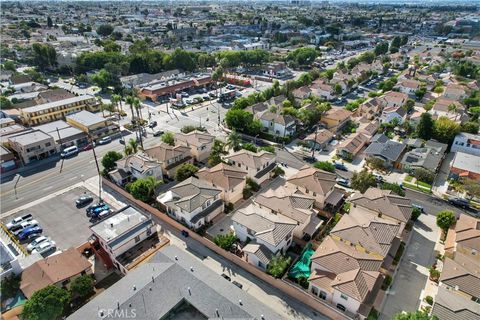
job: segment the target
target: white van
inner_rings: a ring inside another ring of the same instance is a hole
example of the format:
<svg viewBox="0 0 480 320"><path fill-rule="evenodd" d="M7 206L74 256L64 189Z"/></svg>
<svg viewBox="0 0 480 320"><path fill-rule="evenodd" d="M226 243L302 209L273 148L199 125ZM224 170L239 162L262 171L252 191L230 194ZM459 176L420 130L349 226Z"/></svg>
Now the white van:
<svg viewBox="0 0 480 320"><path fill-rule="evenodd" d="M61 153L61 157L64 158L66 158L77 154L79 151L77 147L77 146L66 147Z"/></svg>

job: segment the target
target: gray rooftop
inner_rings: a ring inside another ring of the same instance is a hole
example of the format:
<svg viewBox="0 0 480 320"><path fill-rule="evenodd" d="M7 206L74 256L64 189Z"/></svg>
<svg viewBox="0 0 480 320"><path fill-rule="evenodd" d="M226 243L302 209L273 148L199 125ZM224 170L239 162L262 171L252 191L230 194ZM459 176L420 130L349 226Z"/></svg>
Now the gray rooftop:
<svg viewBox="0 0 480 320"><path fill-rule="evenodd" d="M143 228L153 223L152 220L141 213L133 207L127 206L116 213L112 216L94 225L90 228L96 235L104 240L112 247L123 239L127 235L131 232L139 230L136 228Z"/></svg>
<svg viewBox="0 0 480 320"><path fill-rule="evenodd" d="M87 127L106 121L106 119L102 118L102 117L88 111L84 110L67 116L67 119L70 119Z"/></svg>
<svg viewBox="0 0 480 320"><path fill-rule="evenodd" d="M8 137L8 140L13 142L13 141L21 145L25 146L33 144L37 142L42 142L51 139L53 139L52 136L38 130L30 130L32 131L22 132L17 135L15 135Z"/></svg>
<svg viewBox="0 0 480 320"><path fill-rule="evenodd" d="M173 315L172 309L186 302L200 314L209 319L262 319L282 319L282 317L250 295L215 273L189 254L173 245L161 250L148 262L133 270L111 287L78 310L68 318L72 320L101 319L101 310L116 310L123 311L123 313L112 313L111 319L119 319L127 312L135 311L136 319L155 320L166 318Z"/></svg>
<svg viewBox="0 0 480 320"><path fill-rule="evenodd" d="M383 143L379 142L374 142L369 145L364 151L366 155L373 156L380 156L388 160L392 161L396 161L402 153L406 147L406 145L392 140L389 140Z"/></svg>
<svg viewBox="0 0 480 320"><path fill-rule="evenodd" d="M456 152L455 157L452 164L452 167L464 170L475 173L480 173L480 156L470 154L462 152Z"/></svg>
<svg viewBox="0 0 480 320"><path fill-rule="evenodd" d="M442 286L438 287L438 292L435 298L435 303L433 307L432 314L436 316L441 320L445 319L458 320L480 320L480 304L470 300L463 296L457 293L452 290L449 290Z"/></svg>

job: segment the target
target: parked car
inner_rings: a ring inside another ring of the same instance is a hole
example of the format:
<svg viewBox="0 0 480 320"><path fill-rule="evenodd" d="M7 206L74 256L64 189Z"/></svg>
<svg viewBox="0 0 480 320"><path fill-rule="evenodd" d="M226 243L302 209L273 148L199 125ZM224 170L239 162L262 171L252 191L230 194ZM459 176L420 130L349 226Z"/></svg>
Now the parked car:
<svg viewBox="0 0 480 320"><path fill-rule="evenodd" d="M162 136L160 135L164 134L164 131L160 130L158 130L154 132L153 135L155 137Z"/></svg>
<svg viewBox="0 0 480 320"><path fill-rule="evenodd" d="M213 92L209 92L208 94L211 98L215 98L216 96L217 95Z"/></svg>
<svg viewBox="0 0 480 320"><path fill-rule="evenodd" d="M333 163L336 169L344 171L348 171L348 169L344 164L337 162L335 162Z"/></svg>
<svg viewBox="0 0 480 320"><path fill-rule="evenodd" d="M31 221L27 221L23 222L19 225L11 229L11 230L15 236L17 236L24 230L30 228L28 227L38 226L38 221L36 220L29 220Z"/></svg>
<svg viewBox="0 0 480 320"><path fill-rule="evenodd" d="M23 222L33 220L33 215L29 213L19 217L15 218L6 224L7 229L9 229L9 230L16 226L20 225Z"/></svg>
<svg viewBox="0 0 480 320"><path fill-rule="evenodd" d="M212 99L207 95L206 95L202 97L204 101L208 101Z"/></svg>
<svg viewBox="0 0 480 320"><path fill-rule="evenodd" d="M190 105L194 103L195 102L191 99L186 99L185 102L186 104Z"/></svg>
<svg viewBox="0 0 480 320"><path fill-rule="evenodd" d="M89 195L84 195L80 197L75 201L75 203L77 208L82 207L93 201L93 197Z"/></svg>
<svg viewBox="0 0 480 320"><path fill-rule="evenodd" d="M101 212L105 210L109 210L110 208L107 204L103 204L103 205L97 207L93 209L88 213L87 212L87 216L93 217L97 217Z"/></svg>
<svg viewBox="0 0 480 320"><path fill-rule="evenodd" d="M43 231L43 230L40 226L36 225L27 228L21 231L17 236L20 241L24 241L26 240L33 235L41 234Z"/></svg>
<svg viewBox="0 0 480 320"><path fill-rule="evenodd" d="M412 203L412 207L417 209L421 211L423 214L424 210L423 206L416 204Z"/></svg>
<svg viewBox="0 0 480 320"><path fill-rule="evenodd" d="M351 187L350 181L346 179L341 178L337 178L336 181L336 183L342 186L349 188Z"/></svg>
<svg viewBox="0 0 480 320"><path fill-rule="evenodd" d="M181 92L181 96L184 97L189 97L189 94L186 92Z"/></svg>
<svg viewBox="0 0 480 320"><path fill-rule="evenodd" d="M38 245L46 241L50 241L50 238L49 238L45 236L40 236L38 237L28 244L27 249L28 252L30 252L35 249Z"/></svg>
<svg viewBox="0 0 480 320"><path fill-rule="evenodd" d="M87 213L89 213L93 211L95 209L99 207L101 207L105 205L104 201L99 203L90 205L86 210Z"/></svg>
<svg viewBox="0 0 480 320"><path fill-rule="evenodd" d="M374 176L377 183L379 182L383 182L384 180L384 179L381 175L375 174L372 175Z"/></svg>
<svg viewBox="0 0 480 320"><path fill-rule="evenodd" d="M223 273L220 275L225 279L229 281L231 281L231 278L227 275Z"/></svg>
<svg viewBox="0 0 480 320"><path fill-rule="evenodd" d="M184 230L181 231L182 236L186 238L190 236L189 235L188 231Z"/></svg>
<svg viewBox="0 0 480 320"><path fill-rule="evenodd" d="M455 206L460 207L465 209L470 207L470 204L468 200L460 198L453 198L448 200L449 203Z"/></svg>
<svg viewBox="0 0 480 320"><path fill-rule="evenodd" d="M303 160L308 163L315 163L317 161L316 158L307 156L302 158L304 159Z"/></svg>
<svg viewBox="0 0 480 320"><path fill-rule="evenodd" d="M84 151L91 150L94 146L94 144L90 143L91 144L87 144L85 147L84 146L82 150Z"/></svg>
<svg viewBox="0 0 480 320"><path fill-rule="evenodd" d="M244 286L240 283L236 281L232 281L232 284L236 285L238 288L242 289L243 287Z"/></svg>
<svg viewBox="0 0 480 320"><path fill-rule="evenodd" d="M42 243L33 250L32 249L32 253L38 253L44 256L50 255L52 253L56 251L56 244L52 241L48 241Z"/></svg>
<svg viewBox="0 0 480 320"><path fill-rule="evenodd" d="M99 145L102 145L110 143L112 140L111 138L107 136L108 137L105 137L101 138L98 142Z"/></svg>
<svg viewBox="0 0 480 320"><path fill-rule="evenodd" d="M151 121L149 124L149 128L153 128L152 129L157 126L157 121Z"/></svg>

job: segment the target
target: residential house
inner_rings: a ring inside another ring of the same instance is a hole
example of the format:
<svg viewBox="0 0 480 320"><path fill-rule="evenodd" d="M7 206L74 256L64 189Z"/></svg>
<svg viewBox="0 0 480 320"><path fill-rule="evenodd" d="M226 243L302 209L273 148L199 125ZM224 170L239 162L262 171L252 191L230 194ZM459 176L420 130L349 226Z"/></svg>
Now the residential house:
<svg viewBox="0 0 480 320"><path fill-rule="evenodd" d="M26 298L30 299L35 292L51 285L64 288L68 288L74 279L82 275L92 275L92 265L76 248L70 248L66 250L35 262L31 265L22 271L20 283L20 289Z"/></svg>
<svg viewBox="0 0 480 320"><path fill-rule="evenodd" d="M199 162L203 162L207 160L211 152L214 143L215 137L206 132L203 132L196 130L185 134L183 133L175 133L175 145L181 145L190 148L192 156Z"/></svg>
<svg viewBox="0 0 480 320"><path fill-rule="evenodd" d="M374 141L366 148L364 152L367 156L367 160L372 158L376 158L382 160L385 167L387 168L391 168L393 167L398 168L404 152L406 148L405 144L388 139L385 135L381 134L382 135L377 134L373 139ZM379 137L383 137L386 139L380 141L376 141L376 136L379 140Z"/></svg>
<svg viewBox="0 0 480 320"><path fill-rule="evenodd" d="M403 106L396 106L394 107L390 107L384 108L380 117L380 122L383 123L392 123L396 118L398 123L398 124L402 124L405 121L407 113L407 109Z"/></svg>
<svg viewBox="0 0 480 320"><path fill-rule="evenodd" d="M407 94L401 92L391 91L387 91L381 98L381 102L384 107L385 108L389 108L400 107L404 106L408 99L409 98Z"/></svg>
<svg viewBox="0 0 480 320"><path fill-rule="evenodd" d="M450 177L455 178L467 178L475 180L480 182L480 156L472 154L461 152L456 152L450 168Z"/></svg>
<svg viewBox="0 0 480 320"><path fill-rule="evenodd" d="M287 179L287 185L289 185L296 190L297 193L314 197L315 201L314 206L319 209L324 210L329 210L338 207L343 199L343 194L335 188L336 180L336 174L328 172L306 165L304 165L299 171Z"/></svg>
<svg viewBox="0 0 480 320"><path fill-rule="evenodd" d="M369 99L362 103L360 105L355 112L355 115L359 117L364 117L368 119L368 120L372 120L374 119L379 115L380 115L383 107L383 103L382 105L383 99L380 97L375 97Z"/></svg>
<svg viewBox="0 0 480 320"><path fill-rule="evenodd" d="M119 132L119 125L114 123L110 120L104 118L98 115L85 110L66 116L66 122L74 127L78 128L89 136L92 140L97 140L103 137L115 134Z"/></svg>
<svg viewBox="0 0 480 320"><path fill-rule="evenodd" d="M330 130L333 134L340 132L347 124L350 120L352 116L352 112L345 109L333 108L325 113L321 118L321 122L325 127L326 129Z"/></svg>
<svg viewBox="0 0 480 320"><path fill-rule="evenodd" d="M288 249L292 242L294 230L297 225L296 221L280 214L272 214L268 209L253 203L236 211L232 217L233 226L236 236L240 241L249 243L243 249L246 254L246 258L248 262L255 266L265 270L272 257L278 254L284 254Z"/></svg>
<svg viewBox="0 0 480 320"><path fill-rule="evenodd" d="M421 168L429 171L435 173L439 167L445 155L445 152L448 146L433 140L429 140L422 146L413 149L405 153L401 162L402 169L407 172L411 172L418 168Z"/></svg>
<svg viewBox="0 0 480 320"><path fill-rule="evenodd" d="M56 153L57 149L53 137L39 130L30 130L11 135L8 138L8 144L12 150L16 153L19 159L26 165L33 161L44 159Z"/></svg>
<svg viewBox="0 0 480 320"><path fill-rule="evenodd" d="M263 131L267 133L275 136L284 137L289 137L295 134L296 130L296 118L290 115L281 113L281 108L276 108L276 110L267 109L263 111L254 114L254 118L260 120L263 127Z"/></svg>
<svg viewBox="0 0 480 320"><path fill-rule="evenodd" d="M174 178L178 167L185 163L193 163L193 158L191 155L191 149L188 147L179 145L177 146L172 146L163 142L158 145L148 148L144 149L144 153L151 158L156 159L161 165L162 170L162 174L170 178Z"/></svg>
<svg viewBox="0 0 480 320"><path fill-rule="evenodd" d="M407 79L405 80L399 81L395 86L399 91L408 95L413 96L414 96L416 91L420 88L422 84L420 81Z"/></svg>
<svg viewBox="0 0 480 320"><path fill-rule="evenodd" d="M313 196L299 192L295 188L288 184L281 185L274 189L270 189L261 193L254 199L254 203L262 208L265 208L271 212L271 214L284 216L294 221L295 221L295 228L293 233L296 238L301 239L309 240L323 223L318 217L318 211L314 209L314 204L316 200Z"/></svg>
<svg viewBox="0 0 480 320"><path fill-rule="evenodd" d="M301 87L296 89L292 91L292 94L294 98L298 101L301 101L310 97L312 93L311 89L307 86L303 86Z"/></svg>
<svg viewBox="0 0 480 320"><path fill-rule="evenodd" d="M41 104L21 109L20 114L23 123L30 126L58 120L63 120L66 116L76 112L86 110L94 112L99 110L99 102L94 96L88 95L83 95L61 100Z"/></svg>
<svg viewBox="0 0 480 320"><path fill-rule="evenodd" d="M325 149L332 140L334 136L332 132L328 130L324 129L320 129L304 138L303 141L307 143L310 150L311 149L320 150Z"/></svg>
<svg viewBox="0 0 480 320"><path fill-rule="evenodd" d="M219 188L223 191L219 197L227 203L235 203L243 198L243 190L246 185L246 180L247 172L237 167L222 163L221 163L211 168L201 168L195 175L200 179L209 182L215 187Z"/></svg>
<svg viewBox="0 0 480 320"><path fill-rule="evenodd" d="M333 85L326 83L322 80L318 80L314 81L310 87L310 89L312 93L312 95L322 98L326 100L330 100L334 99L336 95L335 90Z"/></svg>
<svg viewBox="0 0 480 320"><path fill-rule="evenodd" d="M480 219L462 213L459 216L454 227L449 229L445 243L445 250L449 255L453 255L454 252L458 252L475 257L480 260L478 253L480 252Z"/></svg>
<svg viewBox="0 0 480 320"><path fill-rule="evenodd" d="M95 249L96 254L103 260L106 265L113 265L120 271L125 274L134 267L137 261L142 259L141 255L149 248L158 244L158 235L155 223L151 218L146 216L132 206L126 206L109 217L91 226L90 228L101 249Z"/></svg>
<svg viewBox="0 0 480 320"><path fill-rule="evenodd" d="M161 165L156 159L150 157L146 154L142 152L138 152L128 156L116 162L116 168L108 173L111 178L117 185L122 186L133 179L142 179L152 177L159 181L163 180L163 177Z"/></svg>
<svg viewBox="0 0 480 320"><path fill-rule="evenodd" d="M359 249L383 257L383 262L382 266L387 270L393 261L401 242L401 236L406 224L383 218L361 207L357 206L350 209L349 213L342 216L342 217L330 232L330 236L334 239L355 245Z"/></svg>
<svg viewBox="0 0 480 320"><path fill-rule="evenodd" d="M327 236L322 242L311 258L311 274L308 280L309 284L308 290L314 295L328 302L340 310L352 314L362 313L366 317L365 313L369 312L372 303L375 298L381 284L383 278L379 272L382 264L382 256L376 254L368 253L364 250L358 250L356 247L342 241L334 240L331 236Z"/></svg>
<svg viewBox="0 0 480 320"><path fill-rule="evenodd" d="M256 153L246 150L241 150L232 154L225 156L224 159L227 163L238 168L246 171L248 177L255 181L256 183L260 184L273 176L274 172L273 172L276 167L276 158L275 154L263 150Z"/></svg>
<svg viewBox="0 0 480 320"><path fill-rule="evenodd" d="M186 224L192 228L197 229L210 222L219 214L223 212L224 204L220 197L222 190L203 180L200 180L194 177L190 177L171 188L166 193L162 194L157 197L157 202L165 206L167 214L179 221Z"/></svg>
<svg viewBox="0 0 480 320"><path fill-rule="evenodd" d="M336 149L336 154L345 159L353 159L363 148L367 144L369 140L363 133L357 132L346 139L339 144Z"/></svg>
<svg viewBox="0 0 480 320"><path fill-rule="evenodd" d="M232 319L282 319L280 315L251 295L223 278L196 258L181 248L171 245L158 252L147 262L141 265L84 305L66 319L72 320L101 319L113 314L122 315L117 317L168 319L172 318L195 319L201 318L213 319L217 318Z"/></svg>
<svg viewBox="0 0 480 320"><path fill-rule="evenodd" d="M480 304L472 300L469 300L455 292L455 290L440 286L434 299L434 303L431 314L439 319L447 319L470 320L480 320Z"/></svg>
<svg viewBox="0 0 480 320"><path fill-rule="evenodd" d="M451 152L456 152L460 151L461 152L470 154L480 156L480 134L473 134L462 132L455 136L454 140L451 147Z"/></svg>
<svg viewBox="0 0 480 320"><path fill-rule="evenodd" d="M269 63L264 67L263 68L263 72L265 76L277 78L281 79L291 77L292 73L287 67L286 63L284 62L272 62L274 63Z"/></svg>
<svg viewBox="0 0 480 320"><path fill-rule="evenodd" d="M474 259L471 255L460 253L462 252L456 252L453 258L446 257L444 263L439 281L441 287L443 286L454 291L458 294L461 294L465 300L472 300L478 302L480 299L480 263L478 259Z"/></svg>
<svg viewBox="0 0 480 320"><path fill-rule="evenodd" d="M15 124L15 120L11 119L13 118L6 117L4 118L0 118L0 128L3 128L11 126Z"/></svg>
<svg viewBox="0 0 480 320"><path fill-rule="evenodd" d="M445 88L443 95L446 98L458 101L460 101L466 98L467 97L467 93L464 86L459 84L455 84L451 83L453 84L448 84Z"/></svg>
<svg viewBox="0 0 480 320"><path fill-rule="evenodd" d="M411 200L407 198L395 194L390 190L383 190L376 188L370 187L364 194L357 192L352 195L349 199L351 203L352 207L359 206L370 211L375 214L387 219L394 219L395 221L399 221L403 223L407 223L411 217L412 211Z"/></svg>
<svg viewBox="0 0 480 320"><path fill-rule="evenodd" d="M370 139L376 134L380 126L379 122L377 121L363 122L360 119L360 125L357 129L357 133L358 132L362 134L366 137Z"/></svg>
<svg viewBox="0 0 480 320"><path fill-rule="evenodd" d="M436 99L434 104L430 110L428 111L434 119L438 119L440 117L446 117L455 122L460 123L463 121L468 119L468 116L465 111L465 107L459 101L445 98L441 97L443 98Z"/></svg>

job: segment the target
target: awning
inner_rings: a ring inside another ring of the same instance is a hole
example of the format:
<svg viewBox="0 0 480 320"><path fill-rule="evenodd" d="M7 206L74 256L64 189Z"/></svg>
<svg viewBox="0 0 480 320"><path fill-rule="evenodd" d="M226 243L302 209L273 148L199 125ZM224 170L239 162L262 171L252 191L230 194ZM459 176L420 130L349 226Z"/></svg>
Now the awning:
<svg viewBox="0 0 480 320"><path fill-rule="evenodd" d="M328 204L335 206L336 206L340 203L344 196L344 194L340 191L338 189L334 189L328 196L325 200L325 203Z"/></svg>

